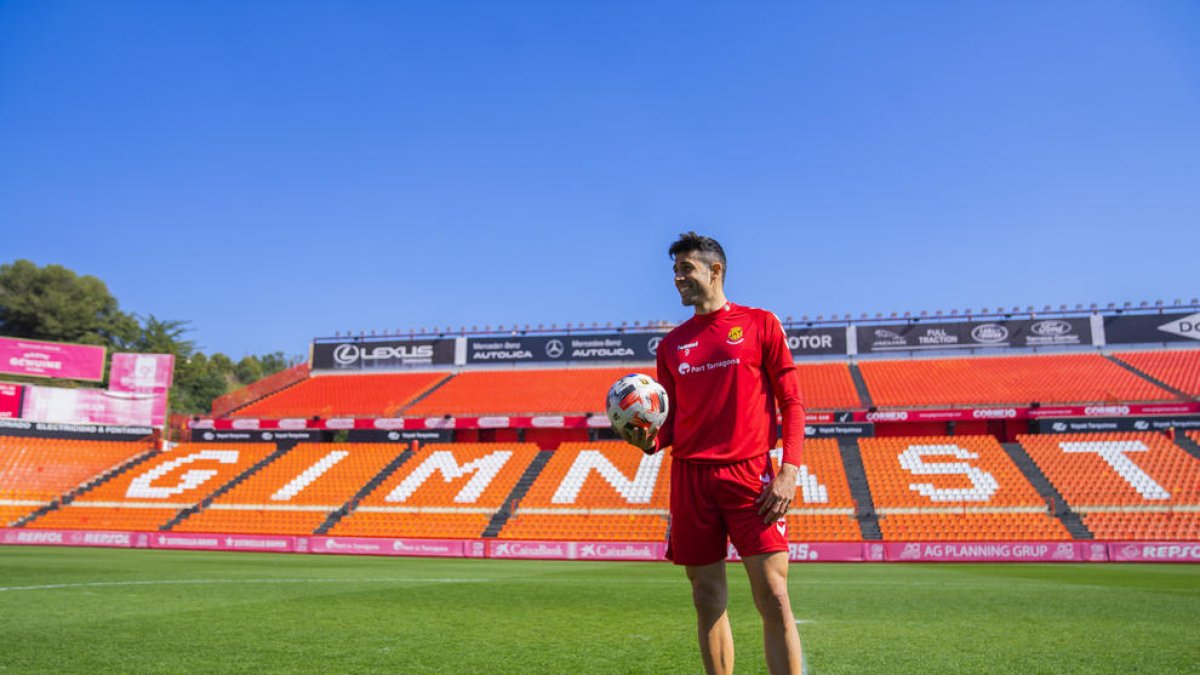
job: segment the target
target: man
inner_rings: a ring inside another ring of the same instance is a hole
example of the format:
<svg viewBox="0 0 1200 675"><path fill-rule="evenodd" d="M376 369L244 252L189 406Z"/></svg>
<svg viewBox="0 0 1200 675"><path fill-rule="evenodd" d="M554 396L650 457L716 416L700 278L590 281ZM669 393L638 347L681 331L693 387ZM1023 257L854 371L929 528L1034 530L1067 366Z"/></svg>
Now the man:
<svg viewBox="0 0 1200 675"><path fill-rule="evenodd" d="M732 673L734 662L732 634L726 610L727 584L725 565L728 539L740 553L762 621L766 662L771 673L799 673L802 669L801 647L787 590L788 552L785 517L794 496L804 430L804 412L798 377L779 319L765 310L735 305L725 298L726 256L718 241L689 231L670 246L676 286L684 305L694 307L695 315L669 333L657 348L657 378L668 393L670 407L667 421L656 434L636 429L625 430L625 441L649 453L672 447L672 463L668 559L685 567L692 586L701 654L707 673ZM783 463L776 476L768 452L775 444L776 404L783 415Z"/></svg>

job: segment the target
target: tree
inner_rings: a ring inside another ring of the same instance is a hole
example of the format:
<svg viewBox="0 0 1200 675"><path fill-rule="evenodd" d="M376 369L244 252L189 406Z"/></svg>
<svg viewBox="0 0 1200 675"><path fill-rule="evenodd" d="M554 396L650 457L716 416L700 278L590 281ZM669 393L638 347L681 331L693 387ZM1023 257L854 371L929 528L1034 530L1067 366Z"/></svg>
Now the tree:
<svg viewBox="0 0 1200 675"><path fill-rule="evenodd" d="M130 351L141 353L174 354L178 360L186 358L195 352L195 341L184 339L183 335L190 330L189 322L180 320L161 320L151 313L142 321L136 336L125 348Z"/></svg>
<svg viewBox="0 0 1200 675"><path fill-rule="evenodd" d="M0 265L0 334L16 337L100 345L122 349L138 335L137 319L120 310L117 300L102 281L91 275L80 276L59 264L40 267L27 259Z"/></svg>
<svg viewBox="0 0 1200 675"><path fill-rule="evenodd" d="M258 358L251 356L246 356L238 362L235 371L235 375L238 381L243 384L248 384L256 381L260 379L264 376L264 369L262 364Z"/></svg>

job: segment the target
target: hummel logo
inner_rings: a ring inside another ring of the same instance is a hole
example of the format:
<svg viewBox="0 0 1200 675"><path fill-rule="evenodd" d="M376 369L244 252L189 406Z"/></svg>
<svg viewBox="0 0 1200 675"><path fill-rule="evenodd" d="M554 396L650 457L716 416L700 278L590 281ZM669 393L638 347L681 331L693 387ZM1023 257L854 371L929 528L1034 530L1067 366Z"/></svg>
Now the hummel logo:
<svg viewBox="0 0 1200 675"><path fill-rule="evenodd" d="M775 527L781 536L786 536L787 525L785 520L781 519L775 523Z"/></svg>
<svg viewBox="0 0 1200 675"><path fill-rule="evenodd" d="M759 476L760 481L764 484L768 484L772 481L772 477L769 473L765 473Z"/></svg>

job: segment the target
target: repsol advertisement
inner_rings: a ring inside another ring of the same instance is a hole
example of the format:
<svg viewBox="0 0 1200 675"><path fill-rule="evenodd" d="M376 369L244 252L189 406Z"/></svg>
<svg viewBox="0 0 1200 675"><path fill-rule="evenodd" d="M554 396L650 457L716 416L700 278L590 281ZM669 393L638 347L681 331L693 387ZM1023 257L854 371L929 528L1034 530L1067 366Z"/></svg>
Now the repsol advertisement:
<svg viewBox="0 0 1200 675"><path fill-rule="evenodd" d="M1045 434L1068 433L1119 432L1152 431L1163 432L1174 429L1183 430L1193 430L1200 429L1200 416L1172 417L1150 417L1088 418L1052 418L1038 419L1033 422L1038 433Z"/></svg>
<svg viewBox="0 0 1200 675"><path fill-rule="evenodd" d="M326 342L314 343L312 349L312 369L317 370L360 370L391 369L403 367L439 365L453 365L455 358L455 339L432 339L428 340L348 340L340 342Z"/></svg>
<svg viewBox="0 0 1200 675"><path fill-rule="evenodd" d="M1180 313L1119 316L1108 316L1104 318L1105 339L1107 344L1164 343L1171 342L1193 342L1200 341L1200 313L1186 314Z"/></svg>
<svg viewBox="0 0 1200 675"><path fill-rule="evenodd" d="M539 336L524 336L473 338L467 340L467 364L503 363L555 363L621 361L626 362L655 362L657 348L665 334L660 333L602 334Z"/></svg>
<svg viewBox="0 0 1200 675"><path fill-rule="evenodd" d="M856 327L858 353L877 353L965 349L1091 345L1092 341L1090 318L1068 318L1009 320L986 322L972 322L891 324Z"/></svg>
<svg viewBox="0 0 1200 675"><path fill-rule="evenodd" d="M820 327L818 328L786 329L786 335L789 348L794 356L829 355L843 355L847 353L846 327Z"/></svg>

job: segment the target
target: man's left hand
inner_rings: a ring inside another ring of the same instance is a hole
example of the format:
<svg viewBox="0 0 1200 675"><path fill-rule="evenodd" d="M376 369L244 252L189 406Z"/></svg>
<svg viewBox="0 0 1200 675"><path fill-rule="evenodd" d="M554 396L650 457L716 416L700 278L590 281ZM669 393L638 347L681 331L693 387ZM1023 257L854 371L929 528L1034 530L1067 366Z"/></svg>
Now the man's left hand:
<svg viewBox="0 0 1200 675"><path fill-rule="evenodd" d="M759 506L758 513L764 516L763 522L768 524L784 517L788 511L794 498L798 468L793 465L784 463L781 467L780 471L757 498L755 503Z"/></svg>

